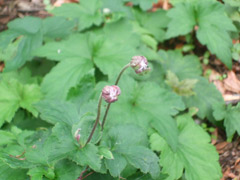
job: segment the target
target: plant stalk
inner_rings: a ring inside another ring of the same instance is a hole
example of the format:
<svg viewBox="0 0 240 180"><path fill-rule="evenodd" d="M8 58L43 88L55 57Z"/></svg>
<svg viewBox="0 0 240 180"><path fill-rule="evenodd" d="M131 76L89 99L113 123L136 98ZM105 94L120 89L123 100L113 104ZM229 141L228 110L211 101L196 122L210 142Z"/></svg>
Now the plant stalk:
<svg viewBox="0 0 240 180"><path fill-rule="evenodd" d="M119 74L115 83L115 85L118 85L120 79L124 71L129 67L130 67L130 63L129 63L123 67ZM104 125L108 114L109 108L110 110L111 103L108 103L105 113L103 118L101 130L103 131Z"/></svg>
<svg viewBox="0 0 240 180"><path fill-rule="evenodd" d="M85 145L86 146L91 140L97 126L99 122L101 110L102 95L102 94L101 92L99 99L98 106L98 110L96 120L93 128L91 132Z"/></svg>

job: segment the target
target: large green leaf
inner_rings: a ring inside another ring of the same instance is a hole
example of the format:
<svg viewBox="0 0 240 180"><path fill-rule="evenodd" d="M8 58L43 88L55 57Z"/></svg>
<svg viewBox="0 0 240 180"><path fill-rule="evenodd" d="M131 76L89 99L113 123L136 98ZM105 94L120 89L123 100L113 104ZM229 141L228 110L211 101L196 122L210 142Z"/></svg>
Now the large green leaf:
<svg viewBox="0 0 240 180"><path fill-rule="evenodd" d="M120 80L120 85L123 95L119 96L119 101L115 104L112 105L106 125L113 126L117 124L124 124L133 123L138 125L142 127L146 130L149 126L149 123L151 123L167 141L174 150L177 145L177 127L176 122L172 119L171 115L175 115L179 110L183 110L185 108L184 104L179 96L166 90L161 88L156 84L147 82L140 85L133 80L128 78L124 78Z"/></svg>
<svg viewBox="0 0 240 180"><path fill-rule="evenodd" d="M160 168L158 164L158 158L151 150L147 148L147 139L146 134L143 129L137 126L132 124L126 125L119 125L111 128L108 133L107 140L102 142L110 146L110 148L113 152L113 159L106 159L105 162L107 169L109 169L110 173L113 177L120 177L122 172L128 163L134 167L140 169L144 173L150 173L153 178L158 177L160 172Z"/></svg>
<svg viewBox="0 0 240 180"><path fill-rule="evenodd" d="M50 73L45 76L41 85L41 90L42 88L43 93L45 93L47 98L52 99L59 99L63 100L66 99L68 92L70 88L76 86L81 79L86 74L93 68L92 64L89 60L81 58L77 59L67 60L62 61L52 69Z"/></svg>
<svg viewBox="0 0 240 180"><path fill-rule="evenodd" d="M27 170L21 169L13 169L11 168L7 165L0 161L0 179L8 180L19 179L27 179Z"/></svg>
<svg viewBox="0 0 240 180"><path fill-rule="evenodd" d="M158 52L162 60L161 63L163 67L163 69L166 75L168 70L177 75L177 77L181 80L192 78L195 78L201 75L202 71L201 66L201 64L197 56L191 55L183 56L180 51L165 51L161 50Z"/></svg>
<svg viewBox="0 0 240 180"><path fill-rule="evenodd" d="M78 166L73 162L69 160L63 160L59 161L55 166L55 169L56 179L59 180L73 179L77 179L79 176L81 171L82 173L83 169L83 168L79 166Z"/></svg>
<svg viewBox="0 0 240 180"><path fill-rule="evenodd" d="M136 20L138 23L140 27L144 28L145 29L140 31L142 31L142 34L146 34L151 35L159 41L163 41L165 37L165 33L164 28L166 28L169 20L167 16L166 15L166 11L162 10L159 10L155 12L148 12L148 13L136 10L135 9L134 13Z"/></svg>
<svg viewBox="0 0 240 180"><path fill-rule="evenodd" d="M195 93L195 95L188 97L184 97L184 101L185 101L187 107L197 107L199 111L198 111L197 115L202 119L206 117L209 119L212 119L213 117L212 115L213 111L213 107L217 104L224 104L224 101L220 93L213 84L209 83L208 80L202 77L199 77L197 83L193 89L193 90Z"/></svg>
<svg viewBox="0 0 240 180"><path fill-rule="evenodd" d="M163 173L167 173L169 175L167 179L170 180L179 179L182 175L185 169L185 176L187 180L200 180L204 179L209 180L216 180L222 177L221 173L221 169L218 160L218 155L214 147L210 143L210 138L208 134L193 121L190 114L185 114L177 117L178 128L180 132L178 137L179 143L176 152L173 152L170 148L160 136L155 133L151 138L151 145L154 150L161 151L160 158L160 164L163 168Z"/></svg>
<svg viewBox="0 0 240 180"><path fill-rule="evenodd" d="M21 107L27 110L33 114L35 117L39 114L33 106L33 104L37 102L42 98L42 94L38 85L34 84L25 84L27 85L22 84L16 80L14 79L6 80L8 79L3 79L0 83L0 107L1 111L0 116L0 126L3 126L2 125L5 121L10 122L14 116L15 112L17 111L19 107Z"/></svg>
<svg viewBox="0 0 240 180"><path fill-rule="evenodd" d="M169 22L168 28L167 37L172 38L170 37L175 37L181 35L185 35L191 32L196 24L198 26L197 35L198 40L204 45L206 45L212 53L217 55L219 59L231 69L232 64L231 57L231 51L232 43L231 39L229 35L229 31L235 31L236 29L233 24L230 18L226 17L224 10L224 6L219 2L205 0L207 1L201 1L189 3L182 3L176 4L175 8L171 9L168 14L171 19L170 24Z"/></svg>
<svg viewBox="0 0 240 180"><path fill-rule="evenodd" d="M65 123L71 126L75 123L77 123L80 119L76 106L71 103L62 101L49 100L45 100L37 103L35 106L40 113L41 118L46 121L53 124L60 123Z"/></svg>
<svg viewBox="0 0 240 180"><path fill-rule="evenodd" d="M91 144L87 144L84 148L82 148L79 150L74 151L69 155L71 160L82 166L86 166L89 165L90 167L91 168L95 170L95 171L99 171L101 167L101 164L100 155L98 155L98 149L95 145Z"/></svg>
<svg viewBox="0 0 240 180"><path fill-rule="evenodd" d="M95 0L83 0L78 4L72 3L68 3L64 4L60 7L58 7L52 10L52 13L57 16L61 16L69 18L77 19L78 21L78 26L79 30L83 30L87 28L89 28L93 25L95 25L99 26L102 22L103 20L102 15L100 10L101 6L102 6L101 1Z"/></svg>
<svg viewBox="0 0 240 180"><path fill-rule="evenodd" d="M194 12L194 5L190 3L185 3L187 4L180 3L182 4L177 4L176 7L173 8L169 10L167 15L171 18L169 25L168 23L168 28L166 36L169 38L175 37L180 35L184 35L191 32L193 29L194 25L196 25L196 22Z"/></svg>
<svg viewBox="0 0 240 180"><path fill-rule="evenodd" d="M226 132L228 137L232 137L237 130L238 135L239 133L240 135L240 123L239 119L240 115L240 104L239 102L237 106L228 105L226 108L223 104L217 104L214 106L214 110L213 114L214 116L217 120L221 120L224 119L224 125L226 128Z"/></svg>

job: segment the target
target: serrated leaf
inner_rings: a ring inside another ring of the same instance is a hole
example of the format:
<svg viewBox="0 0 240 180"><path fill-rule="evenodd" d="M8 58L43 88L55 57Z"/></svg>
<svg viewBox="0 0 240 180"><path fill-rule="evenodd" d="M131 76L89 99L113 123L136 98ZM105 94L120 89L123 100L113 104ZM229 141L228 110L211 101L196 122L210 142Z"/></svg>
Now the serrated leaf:
<svg viewBox="0 0 240 180"><path fill-rule="evenodd" d="M175 37L180 35L184 35L192 31L194 26L196 25L198 26L197 35L198 40L204 45L206 45L210 51L218 56L223 63L227 65L228 68L231 68L232 64L231 57L231 53L232 41L229 35L229 31L237 31L233 24L230 18L225 15L224 9L224 5L219 2L213 1L198 1L197 3L191 2L193 3L182 3L176 4L176 7L171 9L168 14L171 20L168 26L168 30L167 35L168 38Z"/></svg>
<svg viewBox="0 0 240 180"><path fill-rule="evenodd" d="M141 146L131 146L129 147L128 147L124 150L120 152L124 154L124 155L130 164L137 168L139 168L143 173L147 173L149 172L153 178L157 178L159 176L160 172L160 167L158 163L159 160L156 154L155 154L149 149L145 147Z"/></svg>
<svg viewBox="0 0 240 180"><path fill-rule="evenodd" d="M43 100L34 105L40 113L41 118L46 121L53 124L60 123L65 123L70 126L72 126L72 125L80 120L78 111L75 105L71 103L62 101L48 100Z"/></svg>
<svg viewBox="0 0 240 180"><path fill-rule="evenodd" d="M114 157L111 151L106 147L100 147L99 150L99 154L107 159L114 159Z"/></svg>
<svg viewBox="0 0 240 180"><path fill-rule="evenodd" d="M145 29L146 31L142 33L145 34L149 34L153 36L154 36L155 39L161 42L163 41L165 37L165 33L164 28L166 28L169 21L168 17L166 15L166 11L162 10L159 10L155 12L144 12L135 10L134 13L137 23L138 21L139 26Z"/></svg>
<svg viewBox="0 0 240 180"><path fill-rule="evenodd" d="M106 167L109 171L112 176L115 177L120 177L121 173L124 169L126 167L127 163L126 159L121 154L117 153L113 153L114 157L114 159L106 159L104 160Z"/></svg>
<svg viewBox="0 0 240 180"><path fill-rule="evenodd" d="M0 120L0 127L5 121L9 122L11 121L15 113L18 109L20 107L24 108L30 112L36 117L38 113L32 104L36 103L37 102L42 98L42 94L38 85L34 84L29 84L25 85L20 83L16 80L14 79L10 79L12 80L2 80L0 83L0 95L1 93L0 100L0 107L1 111Z"/></svg>
<svg viewBox="0 0 240 180"><path fill-rule="evenodd" d="M239 102L237 106L228 105L227 107L221 106L223 107L216 106L215 105L213 114L214 116L217 120L221 120L224 119L224 125L226 128L227 137L229 137L233 136L236 131L237 131L238 134L240 134L240 124L239 120L240 114L240 104Z"/></svg>
<svg viewBox="0 0 240 180"><path fill-rule="evenodd" d="M223 98L222 97L220 93L213 84L209 83L208 80L202 77L199 77L197 83L193 89L195 93L195 95L188 97L184 97L184 101L185 101L187 107L197 107L199 110L197 114L202 119L206 117L209 119L212 119L213 106L214 106L217 104L224 104Z"/></svg>
<svg viewBox="0 0 240 180"><path fill-rule="evenodd" d="M106 159L105 162L106 166L109 170L112 176L119 177L126 166L127 162L136 168L140 168L143 173L150 173L155 179L159 175L160 169L157 156L150 150L147 148L146 135L142 129L135 125L127 124L129 125L119 125L110 129L108 133L108 138L107 143L113 151L114 159L110 160Z"/></svg>
<svg viewBox="0 0 240 180"><path fill-rule="evenodd" d="M79 177L81 171L82 173L83 169L83 168L79 166L78 166L73 162L69 161L71 160L63 159L65 160L58 161L56 165L55 166L55 172L56 178L57 180L76 179Z"/></svg>
<svg viewBox="0 0 240 180"><path fill-rule="evenodd" d="M27 170L21 169L13 169L9 167L9 166L5 164L1 161L0 162L0 179L6 180L21 179L27 179Z"/></svg>
<svg viewBox="0 0 240 180"><path fill-rule="evenodd" d="M41 46L43 37L42 30L42 20L39 18L25 16L27 17L25 17L21 19L19 18L12 21L8 24L9 30L7 30L11 32L15 32L14 34L15 38L19 36L19 43L16 51L12 54L11 58L7 59L7 61L5 61L5 65L6 65L4 69L5 72L9 71L14 70L22 66L26 61L31 59L32 57L32 51ZM14 43L13 39L10 37L8 41L8 45L10 43ZM27 26L31 26L28 29Z"/></svg>
<svg viewBox="0 0 240 180"><path fill-rule="evenodd" d="M170 18L171 19L169 25L168 23L168 28L166 36L169 38L175 37L180 35L184 35L191 32L193 29L194 25L196 25L196 22L194 12L195 11L194 6L192 3L182 3L176 5L175 8L170 9L167 14Z"/></svg>
<svg viewBox="0 0 240 180"><path fill-rule="evenodd" d="M202 129L197 125L195 124L193 120L189 114L183 114L185 115L178 116L177 119L179 131L180 131L178 139L179 139L179 144L176 152L171 151L169 146L165 144L162 146L158 146L159 149L161 149L160 164L163 168L163 173L168 173L169 177L168 176L167 180L172 180L177 179L181 177L185 168L185 176L187 180L193 179L198 180L206 179L207 180L220 179L222 175L221 174L221 170L220 166L218 162L218 155L214 147L210 143L210 138L208 134Z"/></svg>
<svg viewBox="0 0 240 180"><path fill-rule="evenodd" d="M114 76L116 72L120 71L123 66L129 63L130 59L135 53L135 47L130 46L120 43L112 41L108 39L104 39L104 36L93 34L78 34L76 35L72 35L68 40L54 43L47 44L41 48L35 53L39 56L42 56L62 61L58 65L54 67L50 73L45 76L42 84L42 88L43 92L47 93L47 97L52 98L56 98L65 99L69 89L77 85L80 80L92 69L94 64L100 69L103 74L110 76ZM61 88L61 92L57 87ZM112 48L117 47L119 48Z"/></svg>
<svg viewBox="0 0 240 180"><path fill-rule="evenodd" d="M74 22L72 21L67 20L66 18L53 16L54 17L49 17L44 19L43 22L43 32L44 36L50 37L53 38L63 38L70 34L74 26Z"/></svg>
<svg viewBox="0 0 240 180"><path fill-rule="evenodd" d="M163 137L167 139L168 143L172 145L173 150L177 144L177 127L176 122L172 119L171 115L175 115L178 111L184 109L185 107L180 97L175 94L168 91L164 89L159 87L157 84L148 82L139 85L131 79L126 79L120 80L120 85L122 93L127 95L119 97L118 103L114 104L109 115L107 123L109 122L109 126L118 124L122 124L133 123L138 125L142 127L146 130L150 122L160 132Z"/></svg>
<svg viewBox="0 0 240 180"><path fill-rule="evenodd" d="M43 176L45 176L49 178L49 179L53 179L55 176L53 169L47 168L49 169L42 167L37 167L30 169L27 174L31 177L31 180L42 180Z"/></svg>
<svg viewBox="0 0 240 180"><path fill-rule="evenodd" d="M41 87L42 91L47 94L45 95L50 99L62 99L62 100L66 99L67 94L70 88L77 85L77 84L82 77L86 74L93 68L91 63L84 59L75 59L73 60L65 60L61 62L56 66L53 68L51 72L44 77ZM55 87L61 87L61 91L57 88Z"/></svg>
<svg viewBox="0 0 240 180"><path fill-rule="evenodd" d="M79 21L78 24L79 24L78 27L80 31L85 30L83 29L89 28L93 25L95 25L99 26L102 22L103 20L102 15L100 10L101 6L102 6L101 1L95 0L83 0L78 4L72 3L68 3L64 4L60 7L58 7L52 10L52 13L57 16L61 16L69 18L75 18Z"/></svg>
<svg viewBox="0 0 240 180"><path fill-rule="evenodd" d="M195 78L201 75L202 71L202 68L199 60L197 56L191 55L183 56L180 51L165 51L161 50L158 52L163 61L162 60L161 63L165 72L165 74L166 74L168 70L169 70L175 74L177 75L177 76L180 80L192 78Z"/></svg>
<svg viewBox="0 0 240 180"><path fill-rule="evenodd" d="M91 144L87 144L86 146L69 154L69 158L73 161L80 165L85 166L89 165L90 167L91 168L95 170L95 171L99 171L101 167L100 155L99 157L98 153L98 149L95 145Z"/></svg>
<svg viewBox="0 0 240 180"><path fill-rule="evenodd" d="M0 130L0 137L1 141L0 142L0 146L8 144L11 144L15 139L16 141L16 138L13 133L6 131Z"/></svg>

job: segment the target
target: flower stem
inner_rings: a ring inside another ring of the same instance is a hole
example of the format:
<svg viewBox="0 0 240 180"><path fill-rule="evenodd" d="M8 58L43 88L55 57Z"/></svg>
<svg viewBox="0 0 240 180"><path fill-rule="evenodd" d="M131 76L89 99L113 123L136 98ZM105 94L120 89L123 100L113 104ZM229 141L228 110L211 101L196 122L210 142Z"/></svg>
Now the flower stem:
<svg viewBox="0 0 240 180"><path fill-rule="evenodd" d="M91 132L85 145L87 145L91 140L97 126L99 122L101 110L102 95L102 94L101 92L99 99L98 106L98 110L96 120L93 128Z"/></svg>
<svg viewBox="0 0 240 180"><path fill-rule="evenodd" d="M115 85L118 85L120 79L124 71L129 67L130 67L130 63L129 63L123 67L119 74L115 83ZM110 110L111 103L108 103L105 113L103 118L101 130L103 131L104 125L108 114L109 108Z"/></svg>

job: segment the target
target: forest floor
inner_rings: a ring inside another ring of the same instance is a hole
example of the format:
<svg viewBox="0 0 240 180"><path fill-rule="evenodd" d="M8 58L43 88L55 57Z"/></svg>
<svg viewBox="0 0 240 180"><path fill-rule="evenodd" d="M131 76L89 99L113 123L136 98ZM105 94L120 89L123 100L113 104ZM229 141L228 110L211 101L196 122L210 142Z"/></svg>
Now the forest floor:
<svg viewBox="0 0 240 180"><path fill-rule="evenodd" d="M204 74L209 78L209 81L213 83L221 93L226 103L236 105L240 100L240 62L234 61L232 70L228 70L215 56L210 56L210 61L206 66L203 62L203 70ZM219 160L222 168L223 176L222 180L240 180L240 137L234 137L232 142L228 142L224 131L220 129L212 127L216 129L211 133L213 138L211 143L215 146L219 154L220 158ZM29 16L29 15L43 18L51 15L45 10L45 6L42 0L0 0L0 32L7 29L7 23L12 20L19 17ZM154 11L158 8L168 9L172 6L168 4L168 0L161 0L153 6L152 11ZM63 3L70 2L75 2L78 0L49 0L50 4L55 6L59 6ZM174 44L176 49L184 45L178 42ZM0 70L4 67L0 63ZM236 40L233 40L233 44L237 42Z"/></svg>

